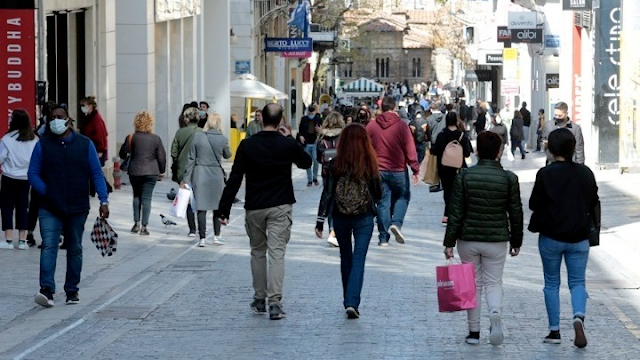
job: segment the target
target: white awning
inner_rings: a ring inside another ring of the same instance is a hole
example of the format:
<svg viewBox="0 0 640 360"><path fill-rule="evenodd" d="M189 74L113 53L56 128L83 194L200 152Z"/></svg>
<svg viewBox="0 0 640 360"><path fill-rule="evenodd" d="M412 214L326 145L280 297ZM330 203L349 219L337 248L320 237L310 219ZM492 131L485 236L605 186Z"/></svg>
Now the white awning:
<svg viewBox="0 0 640 360"><path fill-rule="evenodd" d="M350 95L354 93L358 93L358 95L363 96L362 94L367 94L371 96L376 93L380 93L385 90L383 85L379 84L372 80L364 78L361 78L345 85L341 89L344 93Z"/></svg>

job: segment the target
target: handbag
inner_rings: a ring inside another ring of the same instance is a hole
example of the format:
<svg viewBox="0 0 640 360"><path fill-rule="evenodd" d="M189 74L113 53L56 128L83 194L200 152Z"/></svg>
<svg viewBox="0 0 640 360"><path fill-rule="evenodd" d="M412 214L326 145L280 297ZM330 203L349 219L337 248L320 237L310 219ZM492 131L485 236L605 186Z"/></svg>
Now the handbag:
<svg viewBox="0 0 640 360"><path fill-rule="evenodd" d="M438 303L440 312L452 312L477 308L475 273L475 269L473 264L469 263L464 263L452 264L450 259L446 266L436 266L436 272Z"/></svg>
<svg viewBox="0 0 640 360"><path fill-rule="evenodd" d="M427 184L432 185L438 185L440 181L438 173L437 162L437 156L432 154L428 148L425 152L425 156L420 166L420 172L422 180Z"/></svg>
<svg viewBox="0 0 640 360"><path fill-rule="evenodd" d="M222 171L223 175L223 179L225 186L227 183L227 176L226 172L222 166L220 160L217 155L214 147L208 135L205 134L206 137L207 135L207 139L212 149L214 156L216 159Z"/></svg>
<svg viewBox="0 0 640 360"><path fill-rule="evenodd" d="M181 218L186 218L187 207L192 200L193 196L193 192L190 186L186 184L185 188L180 188L177 193L168 212L170 216ZM192 209L196 205L192 204Z"/></svg>
<svg viewBox="0 0 640 360"><path fill-rule="evenodd" d="M588 234L588 238L590 247L596 246L600 245L601 213L601 207L599 199L594 209L588 214L589 231Z"/></svg>
<svg viewBox="0 0 640 360"><path fill-rule="evenodd" d="M97 217L95 222L93 228L91 235L91 241L95 244L96 248L100 251L103 257L106 255L111 257L115 251L116 253L118 235L113 229L110 225L105 218Z"/></svg>
<svg viewBox="0 0 640 360"><path fill-rule="evenodd" d="M131 133L128 137L126 142L127 148L127 154L125 159L121 162L120 167L121 170L127 172L130 164L132 151L132 142L134 134L135 133Z"/></svg>

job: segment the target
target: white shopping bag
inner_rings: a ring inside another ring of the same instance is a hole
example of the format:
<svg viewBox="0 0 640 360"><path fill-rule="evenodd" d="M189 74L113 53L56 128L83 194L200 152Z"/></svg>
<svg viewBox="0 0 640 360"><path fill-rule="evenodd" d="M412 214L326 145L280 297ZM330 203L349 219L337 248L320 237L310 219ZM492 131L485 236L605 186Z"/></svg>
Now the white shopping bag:
<svg viewBox="0 0 640 360"><path fill-rule="evenodd" d="M169 215L180 218L186 218L186 213L188 205L193 195L191 188L187 184L186 188L180 188L177 193L175 198L169 210Z"/></svg>

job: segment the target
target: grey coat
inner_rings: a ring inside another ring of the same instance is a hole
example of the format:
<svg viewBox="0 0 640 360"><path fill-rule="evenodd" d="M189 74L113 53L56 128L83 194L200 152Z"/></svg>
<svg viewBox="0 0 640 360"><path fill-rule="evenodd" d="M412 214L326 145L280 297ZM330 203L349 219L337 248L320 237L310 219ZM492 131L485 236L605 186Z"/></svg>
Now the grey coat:
<svg viewBox="0 0 640 360"><path fill-rule="evenodd" d="M227 159L231 157L231 152L228 139L220 132L216 130L210 130L203 133L196 133L189 153L185 173L182 181L191 185L194 192L196 204L196 210L200 211L211 210L217 210L224 186L224 181L222 168L219 160L223 158Z"/></svg>

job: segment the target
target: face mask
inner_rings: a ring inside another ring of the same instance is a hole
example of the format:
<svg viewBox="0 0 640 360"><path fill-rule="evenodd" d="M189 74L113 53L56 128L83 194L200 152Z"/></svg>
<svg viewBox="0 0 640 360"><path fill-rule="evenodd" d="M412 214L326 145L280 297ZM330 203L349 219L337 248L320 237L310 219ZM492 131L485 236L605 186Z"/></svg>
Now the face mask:
<svg viewBox="0 0 640 360"><path fill-rule="evenodd" d="M57 135L60 135L64 133L67 129L67 124L66 126L67 120L65 119L55 119L50 122L50 128L51 132Z"/></svg>
<svg viewBox="0 0 640 360"><path fill-rule="evenodd" d="M86 116L89 112L89 110L88 106L83 106L82 105L81 110Z"/></svg>
<svg viewBox="0 0 640 360"><path fill-rule="evenodd" d="M554 119L556 122L560 122L564 121L564 118L554 117Z"/></svg>
<svg viewBox="0 0 640 360"><path fill-rule="evenodd" d="M205 110L200 110L200 117L202 118L206 117L206 113L207 114Z"/></svg>

